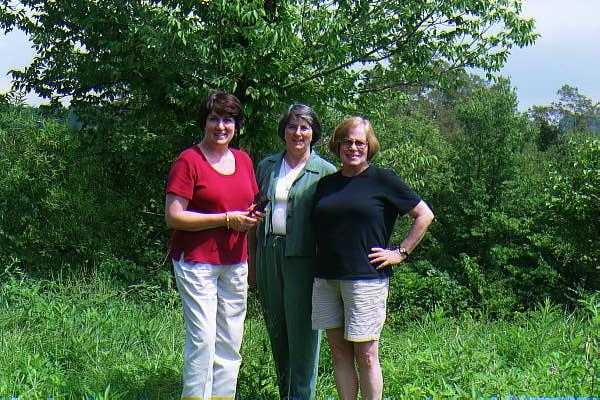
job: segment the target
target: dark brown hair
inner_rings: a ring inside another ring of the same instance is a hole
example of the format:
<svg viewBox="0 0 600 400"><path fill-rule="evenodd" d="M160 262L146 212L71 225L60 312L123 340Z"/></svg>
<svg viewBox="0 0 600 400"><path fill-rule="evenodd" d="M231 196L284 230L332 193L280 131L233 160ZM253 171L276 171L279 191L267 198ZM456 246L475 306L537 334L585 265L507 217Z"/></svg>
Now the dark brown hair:
<svg viewBox="0 0 600 400"><path fill-rule="evenodd" d="M239 132L244 125L245 121L241 104L239 100L235 95L220 91L214 91L208 95L205 101L200 105L198 113L198 123L203 130L206 125L206 120L209 114L214 113L223 117L232 117L235 121L236 132Z"/></svg>

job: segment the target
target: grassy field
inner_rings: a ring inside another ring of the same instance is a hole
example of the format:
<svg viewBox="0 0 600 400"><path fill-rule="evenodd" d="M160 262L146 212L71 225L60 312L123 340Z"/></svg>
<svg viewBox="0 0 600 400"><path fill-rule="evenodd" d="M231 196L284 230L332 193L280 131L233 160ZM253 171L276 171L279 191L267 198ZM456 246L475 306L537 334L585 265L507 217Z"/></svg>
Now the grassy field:
<svg viewBox="0 0 600 400"><path fill-rule="evenodd" d="M51 281L4 276L0 282L0 400L16 397L24 399L179 399L184 331L178 296L175 291L166 291L148 284L126 286L96 274L85 278L57 277ZM561 396L600 397L600 355L598 345L600 333L600 307L596 296L577 314L569 314L547 304L533 312L515 316L511 321L487 321L466 316L460 319L450 318L438 311L424 317L421 321L385 329L381 343L385 382L385 395L388 399L453 398L466 399L519 396ZM257 312L256 302L252 299L246 329L238 393L240 400L276 399L274 374L264 324ZM318 399L336 398L328 347L324 342L322 348Z"/></svg>

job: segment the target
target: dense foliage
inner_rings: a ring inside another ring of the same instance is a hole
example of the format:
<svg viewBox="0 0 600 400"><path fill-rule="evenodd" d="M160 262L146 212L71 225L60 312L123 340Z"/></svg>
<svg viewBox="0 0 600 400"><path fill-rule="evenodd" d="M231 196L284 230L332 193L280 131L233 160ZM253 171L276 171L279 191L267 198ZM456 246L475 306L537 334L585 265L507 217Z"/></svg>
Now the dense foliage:
<svg viewBox="0 0 600 400"><path fill-rule="evenodd" d="M65 115L47 115L43 111L21 106L13 106L6 103L0 103L0 188L0 243L0 262L4 265L27 265L31 270L72 265L87 269L114 257L126 260L135 260L143 265L151 266L161 262L164 257L166 230L160 210L162 206L162 183L165 175L158 172L152 184L146 180L150 175L138 171L140 182L139 187L128 187L119 182L119 171L114 163L109 169L104 153L95 151L78 132L68 128ZM139 209L139 203L148 205Z"/></svg>
<svg viewBox="0 0 600 400"><path fill-rule="evenodd" d="M364 106L374 111L372 118L384 148L374 161L395 170L431 204L438 218L412 262L396 271L390 303L394 320L412 319L438 306L453 314L472 309L499 316L533 307L546 298L569 304L582 292L599 289L600 242L599 238L600 137L586 132L561 133L557 141L542 152L538 145L541 128L516 110L516 98L507 81L489 85L473 78L461 93L397 95L382 107ZM168 264L163 264L168 234L162 218L163 184L169 160L144 160L146 170L137 168L138 151L116 164L106 165L107 155L90 144L87 134L67 127L68 116L63 110L33 109L4 102L0 107L0 164L4 172L0 177L0 201L3 211L0 221L2 263L35 272L45 268L60 269L70 265L105 269L136 286L144 279L168 279ZM138 176L138 185L133 188L120 180L119 164ZM394 240L399 241L406 231L408 219L400 221ZM438 108L444 95L445 113L440 119L427 113Z"/></svg>
<svg viewBox="0 0 600 400"><path fill-rule="evenodd" d="M188 122L199 98L209 89L219 88L235 93L245 104L251 132L268 141L273 111L293 100L304 100L320 107L341 108L352 105L359 95L419 83L452 82L452 72L467 67L477 67L487 72L498 71L507 59L511 47L531 44L537 37L532 19L521 16L521 2L513 0L395 1L252 0L164 1L83 1L1 0L0 5L0 28L7 30L19 28L29 35L38 54L26 69L13 72L17 87L35 90L41 96L72 96L71 103L76 108L101 105L116 113L138 110L182 123ZM257 138L249 136L243 140L248 144Z"/></svg>
<svg viewBox="0 0 600 400"><path fill-rule="evenodd" d="M91 1L1 0L0 5L0 30L20 29L28 34L38 55L24 70L12 72L16 87L56 99L66 97L89 132L90 143L105 154L106 163L121 171L120 179L124 185L135 188L137 175L127 173L151 167L145 161L161 161L198 138L194 123L198 101L210 90L218 88L235 93L245 106L249 124L236 141L259 156L279 144L273 134L276 116L292 101L304 101L316 107L319 112L354 110L362 95L388 93L392 90L412 85L452 84L454 72L466 67L478 67L487 72L498 71L506 60L511 47L531 44L537 37L532 19L521 16L521 2L513 0L357 1L289 0L129 1L122 0Z"/></svg>
<svg viewBox="0 0 600 400"><path fill-rule="evenodd" d="M599 289L599 139L588 131L597 115L597 105L567 85L559 91L560 100L548 108L533 108L528 117L517 112L515 95L508 82L489 83L463 73L464 67L475 67L487 72L499 71L512 47L528 45L537 37L531 19L521 17L521 2L512 0L396 1L320 1L316 0L246 1L79 1L1 0L0 27L5 30L20 28L29 35L38 54L29 67L13 73L16 86L53 99L50 105L34 110L17 104L17 97L0 97L0 207L0 262L29 271L56 270L67 267L109 269L133 284L168 269L164 261L168 234L163 221L163 186L168 167L178 152L198 139L201 131L194 122L198 101L209 89L220 88L234 92L244 104L248 125L235 140L259 158L279 145L274 131L277 115L290 101L306 101L318 109L327 132L344 116L352 112L369 116L381 138L383 150L374 162L397 170L433 207L438 219L419 252L394 278L391 304L399 318L411 318L440 305L454 313L476 308L496 316L528 308L548 297L567 303L580 291ZM57 99L70 96L70 110L64 110ZM394 240L399 240L406 230L406 220L401 222Z"/></svg>
<svg viewBox="0 0 600 400"><path fill-rule="evenodd" d="M379 129L386 147L376 162L395 169L432 204L438 218L414 262L395 277L391 303L399 316L415 317L438 304L453 312L476 308L492 315L506 315L512 311L530 308L545 298L569 304L582 292L599 289L599 220L600 138L592 133L580 132L561 133L554 144L542 151L537 147L543 128L517 111L516 96L506 81L489 86L474 78L460 92L431 93L407 103L401 116L391 111L379 121ZM427 116L442 106L445 112ZM404 226L398 230L398 241L406 230Z"/></svg>

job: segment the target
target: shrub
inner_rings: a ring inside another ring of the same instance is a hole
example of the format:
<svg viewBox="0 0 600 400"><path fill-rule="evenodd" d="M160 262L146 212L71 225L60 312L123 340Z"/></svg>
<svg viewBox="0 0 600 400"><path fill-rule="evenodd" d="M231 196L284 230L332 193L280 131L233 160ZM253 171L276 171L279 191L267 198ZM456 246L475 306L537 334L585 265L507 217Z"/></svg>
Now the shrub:
<svg viewBox="0 0 600 400"><path fill-rule="evenodd" d="M563 155L551 168L543 191L544 209L539 213L544 228L532 236L532 240L548 254L549 262L553 263L564 281L565 286L574 289L579 287L586 290L600 290L600 284L600 204L600 138L591 134L580 133L567 137L561 147Z"/></svg>
<svg viewBox="0 0 600 400"><path fill-rule="evenodd" d="M418 261L409 264L406 268L396 270L390 281L390 290L388 304L390 318L393 323L398 323L419 318L435 308L444 309L448 315L458 315L471 307L470 296L468 289L464 287L446 272L436 268L429 261Z"/></svg>
<svg viewBox="0 0 600 400"><path fill-rule="evenodd" d="M134 188L129 178L136 175L137 167L124 174L111 160L119 156L115 153L110 158L89 143L86 135L68 128L64 118L47 118L34 109L3 104L0 108L0 167L3 172L0 178L0 240L3 244L0 254L3 259L16 258L25 265L39 269L60 265L76 265L80 268L96 266L104 259L111 256L133 260L146 265L163 261L166 231L160 211L162 206L162 174L151 169L142 177ZM156 193L161 194L159 204Z"/></svg>

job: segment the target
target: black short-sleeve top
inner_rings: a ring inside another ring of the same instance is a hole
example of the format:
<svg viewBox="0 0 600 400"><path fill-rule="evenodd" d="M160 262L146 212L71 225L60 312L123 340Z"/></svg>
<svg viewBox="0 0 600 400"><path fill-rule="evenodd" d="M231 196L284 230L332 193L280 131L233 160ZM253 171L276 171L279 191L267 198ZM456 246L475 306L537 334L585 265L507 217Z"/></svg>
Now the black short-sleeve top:
<svg viewBox="0 0 600 400"><path fill-rule="evenodd" d="M380 278L390 276L390 268L378 270L369 263L368 255L373 247L387 248L397 217L405 214L416 206L421 200L419 196L403 182L396 172L370 165L366 170L352 177L345 177L339 171L320 180L316 189L312 221L316 233L317 249L316 277L327 279L340 279L344 280Z"/></svg>

